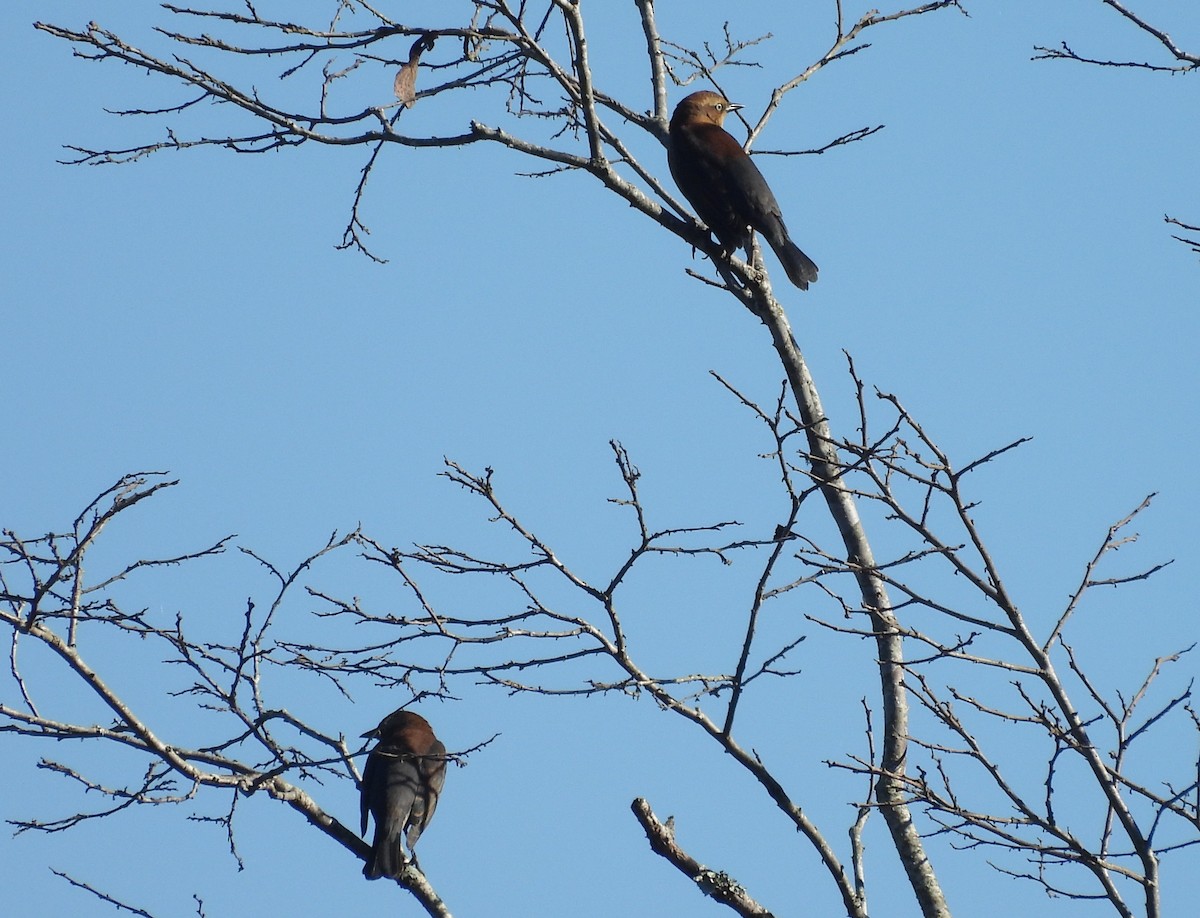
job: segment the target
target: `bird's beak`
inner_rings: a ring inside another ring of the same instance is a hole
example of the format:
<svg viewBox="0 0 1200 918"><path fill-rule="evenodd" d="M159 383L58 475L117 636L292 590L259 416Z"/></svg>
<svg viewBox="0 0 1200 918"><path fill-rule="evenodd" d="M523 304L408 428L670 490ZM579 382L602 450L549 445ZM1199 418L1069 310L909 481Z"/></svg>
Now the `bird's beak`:
<svg viewBox="0 0 1200 918"><path fill-rule="evenodd" d="M377 727L361 735L361 738L377 738L379 734L379 727Z"/></svg>
<svg viewBox="0 0 1200 918"><path fill-rule="evenodd" d="M733 102L727 102L727 111L734 111L742 109L744 107L742 104Z"/></svg>

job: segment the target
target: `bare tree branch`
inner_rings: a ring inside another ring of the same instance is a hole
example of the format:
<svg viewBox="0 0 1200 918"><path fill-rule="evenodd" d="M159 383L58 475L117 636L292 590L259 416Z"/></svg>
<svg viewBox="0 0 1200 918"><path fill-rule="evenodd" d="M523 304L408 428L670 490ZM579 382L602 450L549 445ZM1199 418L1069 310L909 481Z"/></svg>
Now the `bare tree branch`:
<svg viewBox="0 0 1200 918"><path fill-rule="evenodd" d="M664 824L658 820L645 800L637 797L630 808L646 833L652 851L672 864L695 884L704 895L730 908L733 912L746 918L773 918L772 913L752 899L746 891L726 873L712 870L702 865L681 848L675 838L673 816Z"/></svg>
<svg viewBox="0 0 1200 918"><path fill-rule="evenodd" d="M1176 63L1170 64L1157 64L1146 61L1121 61L1083 56L1078 54L1064 41L1056 48L1036 46L1033 60L1068 60L1102 66L1134 68L1175 73L1185 73L1200 67L1200 55L1187 52L1176 45L1166 32L1154 26L1130 10L1117 0L1099 0L1115 11L1138 30L1154 39Z"/></svg>

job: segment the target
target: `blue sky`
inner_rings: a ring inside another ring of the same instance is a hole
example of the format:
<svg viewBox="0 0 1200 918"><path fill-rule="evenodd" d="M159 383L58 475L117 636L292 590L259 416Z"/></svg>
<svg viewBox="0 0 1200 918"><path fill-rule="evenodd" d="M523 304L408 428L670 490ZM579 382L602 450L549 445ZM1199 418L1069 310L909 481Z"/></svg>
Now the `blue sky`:
<svg viewBox="0 0 1200 918"><path fill-rule="evenodd" d="M447 456L476 471L490 465L510 507L597 580L629 548L630 520L606 500L623 494L607 441L621 440L642 472L643 497L661 527L737 519L756 537L780 520L761 429L708 374L714 370L759 402L773 402L782 376L762 326L729 298L688 278L689 249L582 176L516 177L530 165L500 148L386 151L370 183L364 214L384 266L336 249L365 150L312 148L254 157L204 151L103 168L60 166L64 144L123 146L159 136L161 126L103 112L176 97L129 67L89 65L29 24L36 19L81 29L91 18L153 51L165 13L146 1L110 6L48 1L0 8L6 147L0 311L5 442L0 480L0 524L28 536L66 525L94 495L131 470L167 470L182 483L127 517L105 537L96 564L198 547L228 533L284 569L358 523L383 543L489 544L485 509L438 475ZM967 2L970 19L952 11L870 30L871 48L824 71L790 96L758 144L760 150L813 148L859 126L887 125L869 140L819 156L760 158L796 240L822 268L809 293L778 287L836 430L850 435L857 415L843 349L869 384L897 394L950 454L964 461L1024 435L1033 442L978 475L979 521L1027 615L1051 621L1111 523L1157 492L1117 570L1178 559L1152 582L1096 597L1076 635L1106 688L1133 689L1153 658L1195 642L1196 417L1199 258L1171 239L1164 212L1197 224L1195 79L1030 60L1033 47L1068 40L1081 52L1137 59L1156 49L1095 0ZM441 810L421 843L423 866L458 915L718 914L646 846L627 805L643 795L701 861L730 872L778 914L831 913L836 903L813 855L713 745L645 701L515 698L463 684L458 702L422 706L451 750L503 735L449 776ZM395 891L361 881L358 862L269 800L243 799L238 874L216 829L185 822L185 808L129 814L52 837L21 836L7 845L0 870L14 914L109 913L49 873L56 866L161 916L191 913L193 892L211 916L395 906ZM858 749L857 700L873 691L869 651L811 626L793 662L804 671L746 708L743 740L779 768L807 809L840 845L860 788L822 763ZM725 625L741 608L755 565L688 560L650 566L632 587L629 611L651 660L696 669L726 665ZM774 33L753 55L764 66L727 71L724 86L756 115L772 88L822 52L832 32L832 2L768 3L741 3L731 26L740 38ZM268 601L274 585L247 556L236 553L131 583L127 600L216 628L237 618L247 596ZM79 753L6 738L0 816L10 819L74 811L76 794L33 764ZM934 842L945 889L957 916L1047 908L1044 896ZM650 104L630 3L594 16L592 54L601 85L643 109ZM282 684L278 703L328 729L358 735L407 698L362 683L350 701L317 684ZM413 135L460 132L471 118L500 124L493 100L481 93L419 103L401 122ZM719 39L728 3L659 3L660 29L681 44ZM400 593L347 556L304 581L400 605ZM873 915L915 915L907 896L884 894L900 878L877 820L872 843ZM1200 20L1190 4L1159 1L1138 6L1185 47L1200 48ZM1166 861L1168 902L1195 901L1196 871L1186 852ZM346 782L313 790L337 818L357 822L355 790ZM187 738L187 705L145 692L144 705ZM437 588L482 610L513 601L480 584ZM132 694L174 678L154 668L118 676ZM48 676L43 697L67 711L87 703ZM669 185L663 151L638 138L636 152ZM298 594L286 613L298 634L315 605ZM108 779L142 773L140 763L104 759ZM830 613L798 597L791 615ZM97 658L119 664L121 650L100 643ZM1055 915L1100 912L1057 901ZM210 130L225 112L197 114Z"/></svg>

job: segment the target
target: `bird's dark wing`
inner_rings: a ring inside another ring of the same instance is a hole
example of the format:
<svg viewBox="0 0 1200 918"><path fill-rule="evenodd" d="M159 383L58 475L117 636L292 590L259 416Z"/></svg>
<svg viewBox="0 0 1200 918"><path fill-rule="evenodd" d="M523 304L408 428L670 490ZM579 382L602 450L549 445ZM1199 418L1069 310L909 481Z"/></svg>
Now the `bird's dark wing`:
<svg viewBox="0 0 1200 918"><path fill-rule="evenodd" d="M766 181L750 157L746 156L743 160L731 161L729 168L729 186L735 190L736 198L733 207L753 229L759 232L775 252L792 283L801 289L807 289L810 282L817 280L818 269L814 262L791 241L778 202Z"/></svg>
<svg viewBox="0 0 1200 918"><path fill-rule="evenodd" d="M741 212L744 196L737 184L743 162L750 161L734 138L716 124L694 123L680 126L673 133L668 163L674 179L699 216L727 249L744 246L748 234L746 228L749 222Z"/></svg>
<svg viewBox="0 0 1200 918"><path fill-rule="evenodd" d="M419 762L420 782L421 791L414 800L408 826L407 838L408 846L412 849L434 815L445 779L446 768L445 747L440 741L434 740L425 755Z"/></svg>
<svg viewBox="0 0 1200 918"><path fill-rule="evenodd" d="M375 831L372 846L372 856L364 867L364 875L371 879L382 876L399 877L408 859L402 848L402 841L420 796L420 778L418 768L410 753L389 745L381 752L378 748L371 756L376 762L370 787L369 806L375 820Z"/></svg>
<svg viewBox="0 0 1200 918"><path fill-rule="evenodd" d="M447 766L445 758L447 748L439 741L435 741L428 753L430 757L424 760L422 769L424 773L428 800L425 815L423 820L426 825L432 817L437 805L445 781Z"/></svg>
<svg viewBox="0 0 1200 918"><path fill-rule="evenodd" d="M727 159L725 180L731 197L732 209L743 217L746 223L766 235L786 235L780 206L764 177L750 156L744 154L741 158Z"/></svg>

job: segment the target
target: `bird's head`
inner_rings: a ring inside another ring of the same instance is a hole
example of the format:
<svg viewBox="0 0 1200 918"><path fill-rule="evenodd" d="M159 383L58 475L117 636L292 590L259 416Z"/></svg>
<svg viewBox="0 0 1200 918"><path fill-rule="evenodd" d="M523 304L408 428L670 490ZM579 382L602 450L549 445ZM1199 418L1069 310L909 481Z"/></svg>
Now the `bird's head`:
<svg viewBox="0 0 1200 918"><path fill-rule="evenodd" d="M722 126L727 113L743 108L740 104L731 102L715 91L704 90L690 94L678 104L672 117L672 125L679 124L711 123Z"/></svg>
<svg viewBox="0 0 1200 918"><path fill-rule="evenodd" d="M433 736L432 728L422 716L408 710L397 710L386 716L375 728L363 734L363 738L375 738L385 742L405 740L412 741L419 738L432 740Z"/></svg>

